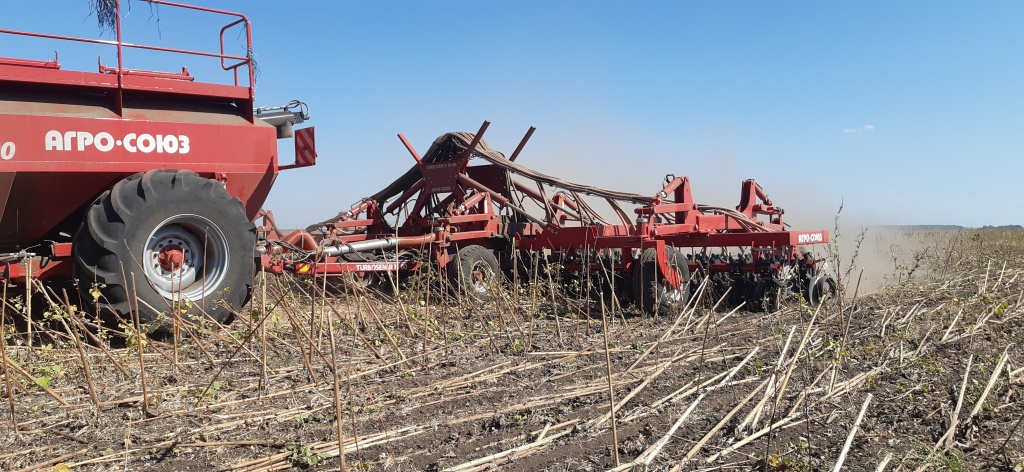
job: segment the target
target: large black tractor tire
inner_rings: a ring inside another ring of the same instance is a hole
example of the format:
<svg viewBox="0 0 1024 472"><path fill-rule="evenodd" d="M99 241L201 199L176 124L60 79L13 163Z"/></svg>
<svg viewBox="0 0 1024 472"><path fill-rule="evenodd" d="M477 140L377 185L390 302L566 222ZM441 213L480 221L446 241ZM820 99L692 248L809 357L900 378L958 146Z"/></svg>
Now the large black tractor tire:
<svg viewBox="0 0 1024 472"><path fill-rule="evenodd" d="M256 234L255 225L247 218L241 201L229 195L222 184L189 171L156 170L133 175L119 182L95 200L88 210L73 242L74 274L88 303L97 295L101 317L116 316L131 323L133 311L137 308L140 322L146 324L148 331L164 330L168 325L172 306L188 309L186 316L206 316L222 324L230 323L235 312L249 301L255 267L254 253Z"/></svg>
<svg viewBox="0 0 1024 472"><path fill-rule="evenodd" d="M500 284L504 277L497 259L492 251L479 245L469 245L456 250L447 266L448 279L454 292L459 295L480 301L492 298L495 290Z"/></svg>
<svg viewBox="0 0 1024 472"><path fill-rule="evenodd" d="M652 315L674 314L680 312L685 306L689 299L690 293L690 273L686 258L681 252L669 246L666 250L669 265L685 281L678 290L674 288L662 279L658 266L656 248L649 248L644 250L635 262L632 281L635 300L644 313Z"/></svg>

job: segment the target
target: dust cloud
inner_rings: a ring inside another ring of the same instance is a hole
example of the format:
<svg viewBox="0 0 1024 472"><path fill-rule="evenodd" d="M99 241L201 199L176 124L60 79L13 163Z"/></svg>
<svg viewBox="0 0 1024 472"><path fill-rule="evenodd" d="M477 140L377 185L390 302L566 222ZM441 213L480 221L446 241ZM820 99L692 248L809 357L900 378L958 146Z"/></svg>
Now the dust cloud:
<svg viewBox="0 0 1024 472"><path fill-rule="evenodd" d="M872 293L884 286L904 280L913 267L915 255L924 250L925 243L908 232L885 226L878 226L869 209L857 208L856 202L844 202L843 196L829 194L827 183L809 181L803 173L765 172L764 178L748 168L750 164L721 141L700 152L686 149L660 150L657 144L645 144L644 140L595 139L594 136L622 135L620 130L589 128L586 136L560 135L556 140L543 143L524 155L518 162L541 172L573 182L615 190L653 195L661 188L666 174L689 176L694 199L699 203L729 207L739 204L741 181L754 177L777 206L785 208L784 220L792 230L827 230L833 235L831 248L821 245L808 248L819 258L832 258L830 272L843 278L851 295L857 284L860 295ZM603 199L589 197L588 203L613 224L619 222ZM625 211L632 217L632 207Z"/></svg>
<svg viewBox="0 0 1024 472"><path fill-rule="evenodd" d="M835 194L834 179L843 177L810 172L807 165L758 155L734 145L731 130L722 126L711 126L702 130L652 130L638 124L619 120L604 121L585 118L569 123L549 123L541 128L516 162L540 172L576 183L620 191L651 195L660 190L667 174L689 177L693 196L698 203L734 208L740 201L742 180L754 178L776 206L784 208L784 219L790 230L828 230L833 244L807 247L818 257L831 259L830 272L842 279L850 296L859 282L859 294L873 293L885 285L903 281L909 276L924 276L923 268L914 266L930 243L917 232L880 225L898 223L883 209L868 207L854 195ZM587 202L610 223L617 224L619 220L602 198L587 198ZM543 216L542 208L530 205L529 212ZM631 206L623 205L628 217L636 217ZM695 140L693 133L710 132Z"/></svg>

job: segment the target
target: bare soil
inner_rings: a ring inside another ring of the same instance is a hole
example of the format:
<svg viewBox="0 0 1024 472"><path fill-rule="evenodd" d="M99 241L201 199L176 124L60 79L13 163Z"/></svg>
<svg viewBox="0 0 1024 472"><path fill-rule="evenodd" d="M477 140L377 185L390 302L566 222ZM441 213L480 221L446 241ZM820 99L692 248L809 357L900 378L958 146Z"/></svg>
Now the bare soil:
<svg viewBox="0 0 1024 472"><path fill-rule="evenodd" d="M705 294L686 312L651 318L599 298L570 299L543 282L518 286L489 301L467 302L405 287L391 295L347 293L325 298L305 280L269 278L257 291L252 310L224 329L180 323L178 338L147 339L92 329L93 339L77 326L91 323L66 305L33 324L32 344L15 306L8 306L0 400L0 470L338 470L342 457L347 470L764 470L769 471L832 470L841 459L843 470L1024 470L1024 304L1024 233L1017 231L905 234L919 251L895 256L888 287L868 295L857 293L857 260L837 264L845 299L814 308L794 302L771 314L711 309L716 301Z"/></svg>

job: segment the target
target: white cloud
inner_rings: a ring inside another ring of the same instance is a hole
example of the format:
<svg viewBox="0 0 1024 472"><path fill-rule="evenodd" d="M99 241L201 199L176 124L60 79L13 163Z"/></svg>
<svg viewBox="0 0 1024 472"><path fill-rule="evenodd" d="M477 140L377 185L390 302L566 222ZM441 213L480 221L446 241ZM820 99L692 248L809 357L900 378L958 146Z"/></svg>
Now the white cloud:
<svg viewBox="0 0 1024 472"><path fill-rule="evenodd" d="M857 128L845 128L841 131L844 133L874 132L876 126L869 124L865 124L864 126Z"/></svg>

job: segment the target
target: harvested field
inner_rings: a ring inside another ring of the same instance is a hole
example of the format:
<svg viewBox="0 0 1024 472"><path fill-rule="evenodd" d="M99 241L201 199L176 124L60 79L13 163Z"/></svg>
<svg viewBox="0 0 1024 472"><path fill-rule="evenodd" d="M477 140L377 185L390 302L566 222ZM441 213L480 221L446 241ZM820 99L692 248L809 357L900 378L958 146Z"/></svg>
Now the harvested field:
<svg viewBox="0 0 1024 472"><path fill-rule="evenodd" d="M1024 470L1024 232L992 231L901 233L907 253L893 252L889 285L872 294L857 293L857 260L835 261L845 299L814 308L794 303L770 314L714 309L715 298L696 290L694 304L682 313L651 319L609 300L569 298L542 279L485 302L460 302L427 290L402 287L395 296L348 292L325 299L320 289L300 280L269 277L255 292L253 308L225 329L174 322L178 332L158 340L140 337L130 321L123 324L124 335L95 329L67 303L59 303L27 326L20 303L6 306L0 426L0 470L336 470L341 462L347 470L769 470Z"/></svg>

